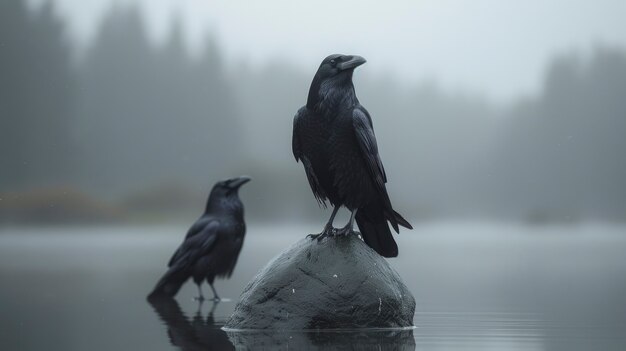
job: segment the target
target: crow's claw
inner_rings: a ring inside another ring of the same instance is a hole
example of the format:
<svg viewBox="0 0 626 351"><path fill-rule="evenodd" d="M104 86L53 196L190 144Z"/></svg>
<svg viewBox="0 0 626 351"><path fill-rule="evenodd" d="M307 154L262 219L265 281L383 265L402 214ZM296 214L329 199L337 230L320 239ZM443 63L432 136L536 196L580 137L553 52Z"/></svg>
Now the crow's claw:
<svg viewBox="0 0 626 351"><path fill-rule="evenodd" d="M331 237L335 235L336 234L336 230L335 229L331 227L330 228L326 227L321 233L317 234L310 234L306 236L312 240L316 240L315 239L319 242L320 241L324 238L327 237Z"/></svg>

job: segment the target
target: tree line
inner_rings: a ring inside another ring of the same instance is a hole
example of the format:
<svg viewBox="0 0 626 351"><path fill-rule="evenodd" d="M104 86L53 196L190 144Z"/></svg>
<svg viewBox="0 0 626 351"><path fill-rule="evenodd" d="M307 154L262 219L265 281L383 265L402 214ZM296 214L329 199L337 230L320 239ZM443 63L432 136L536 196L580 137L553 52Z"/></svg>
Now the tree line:
<svg viewBox="0 0 626 351"><path fill-rule="evenodd" d="M56 15L51 2L32 10L20 0L5 0L0 5L0 194L67 185L97 199L138 207L198 207L214 181L235 174L251 174L256 180L244 196L251 216L264 219L295 218L314 215L316 206L300 165L295 165L290 148L292 114L304 103L312 74L280 63L253 69L242 63L227 62L215 36L207 35L201 55L191 56L184 42L181 23L173 19L167 40L161 45L150 42L139 10L114 6L104 18L91 44L77 61L67 39L63 20ZM586 59L572 52L553 59L546 72L542 91L505 107L498 107L478 95L448 93L431 84L401 85L389 79L358 72L357 95L372 114L382 157L389 174L389 188L398 207L409 217L466 216L514 217L535 220L589 218L626 220L626 79L626 55L621 48L599 47Z"/></svg>

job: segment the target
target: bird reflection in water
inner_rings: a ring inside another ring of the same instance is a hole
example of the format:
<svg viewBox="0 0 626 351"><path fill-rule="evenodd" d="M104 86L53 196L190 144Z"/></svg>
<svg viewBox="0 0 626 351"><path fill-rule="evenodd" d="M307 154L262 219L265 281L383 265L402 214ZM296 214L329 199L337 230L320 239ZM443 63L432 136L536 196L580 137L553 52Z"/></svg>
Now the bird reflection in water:
<svg viewBox="0 0 626 351"><path fill-rule="evenodd" d="M167 328L167 332L171 344L183 350L267 350L280 349L309 350L376 350L403 351L415 350L415 342L412 329L385 330L335 331L285 331L281 332L271 331L231 331L227 332L221 329L221 325L215 323L213 315L219 302L214 302L206 318L202 316L201 308L202 302L198 306L198 310L191 320L182 311L178 303L173 298L165 296L158 296L147 299Z"/></svg>
<svg viewBox="0 0 626 351"><path fill-rule="evenodd" d="M167 327L167 332L171 344L183 350L235 350L235 348L229 340L228 335L222 330L220 325L216 325L213 314L219 302L213 302L211 309L205 319L201 311L202 302L198 303L198 309L193 318L189 319L182 311L178 303L173 298L166 296L149 297L148 301L154 309L157 314Z"/></svg>

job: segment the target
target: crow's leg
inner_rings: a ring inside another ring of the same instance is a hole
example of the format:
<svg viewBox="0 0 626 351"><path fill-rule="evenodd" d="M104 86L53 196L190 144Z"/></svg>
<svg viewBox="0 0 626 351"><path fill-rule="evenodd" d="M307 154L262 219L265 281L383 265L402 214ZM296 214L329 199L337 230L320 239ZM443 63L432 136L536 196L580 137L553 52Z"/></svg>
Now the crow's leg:
<svg viewBox="0 0 626 351"><path fill-rule="evenodd" d="M323 230L320 234L311 234L306 237L308 237L312 239L316 239L319 241L325 237L334 235L333 221L338 211L340 206L338 205L336 206L335 206L329 219Z"/></svg>
<svg viewBox="0 0 626 351"><path fill-rule="evenodd" d="M354 209L356 210L351 211L351 215L349 220L347 224L342 228L338 230L336 234L339 235L348 235L353 234L355 233L353 229L354 225L355 216L358 210L359 209Z"/></svg>
<svg viewBox="0 0 626 351"><path fill-rule="evenodd" d="M220 301L221 301L221 299L218 295L216 289L214 288L213 283L209 283L210 286L213 292L214 297L211 300L215 302Z"/></svg>
<svg viewBox="0 0 626 351"><path fill-rule="evenodd" d="M211 309L208 314L208 315L210 318L213 314L217 306L220 302L219 300L215 300L217 301L213 301L213 303Z"/></svg>
<svg viewBox="0 0 626 351"><path fill-rule="evenodd" d="M195 283L197 284L198 292L198 297L194 298L196 300L201 302L205 300L205 299L202 293L201 286L201 282L199 283Z"/></svg>
<svg viewBox="0 0 626 351"><path fill-rule="evenodd" d="M201 312L204 300L199 300L198 303L197 311L196 312L196 317L194 318L201 318L202 312Z"/></svg>

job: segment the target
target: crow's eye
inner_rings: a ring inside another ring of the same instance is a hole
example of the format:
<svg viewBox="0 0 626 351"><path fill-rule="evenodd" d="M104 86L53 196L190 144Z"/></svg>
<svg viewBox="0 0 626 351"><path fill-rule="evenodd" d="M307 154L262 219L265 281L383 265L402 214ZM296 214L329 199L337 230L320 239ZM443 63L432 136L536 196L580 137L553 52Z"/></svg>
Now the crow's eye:
<svg viewBox="0 0 626 351"><path fill-rule="evenodd" d="M337 65L335 64L337 63L335 59L331 59L330 62L331 65L333 66Z"/></svg>

